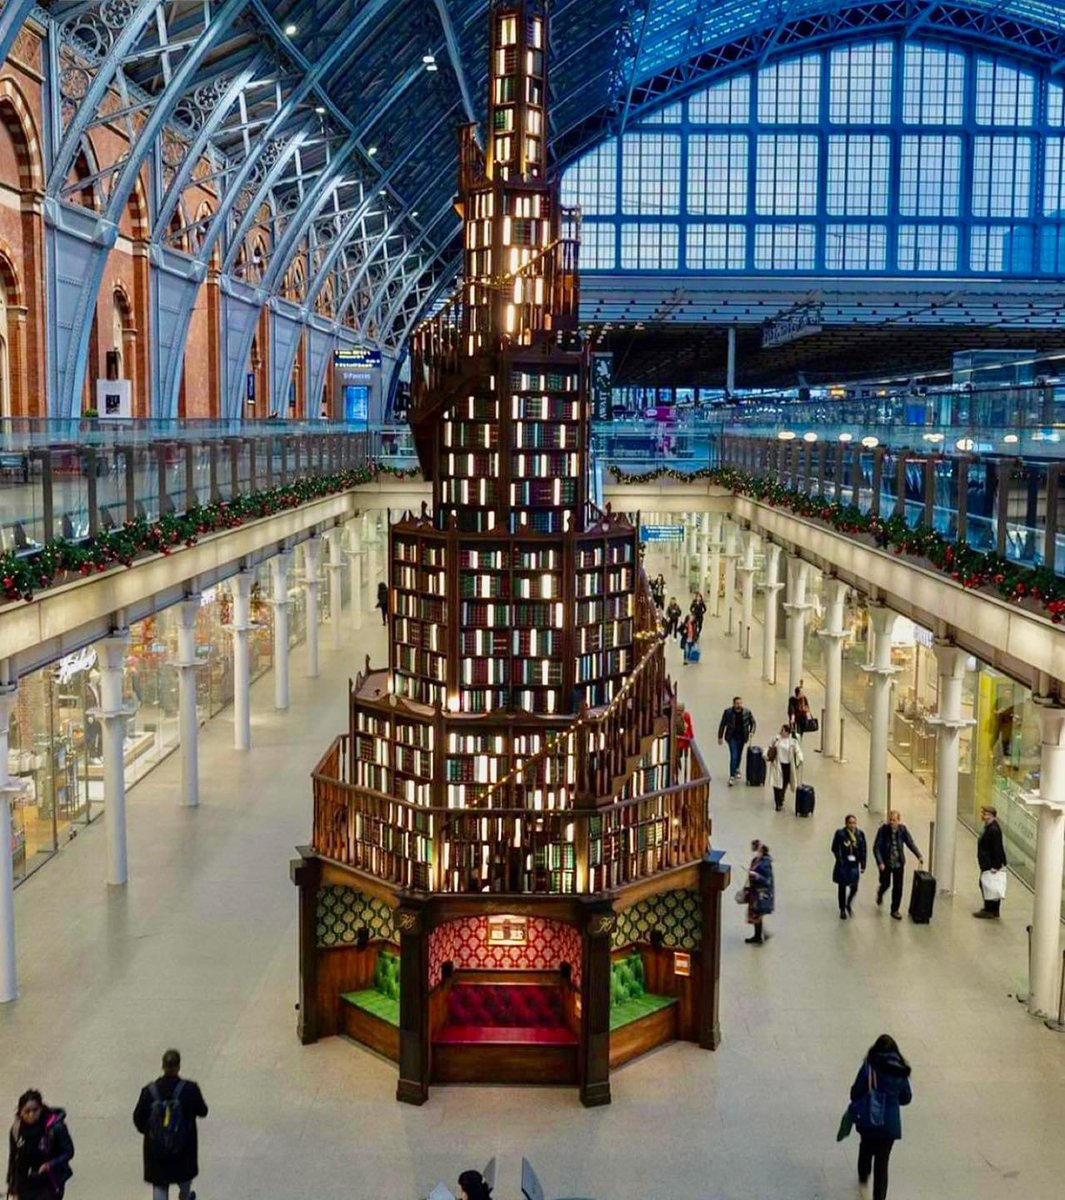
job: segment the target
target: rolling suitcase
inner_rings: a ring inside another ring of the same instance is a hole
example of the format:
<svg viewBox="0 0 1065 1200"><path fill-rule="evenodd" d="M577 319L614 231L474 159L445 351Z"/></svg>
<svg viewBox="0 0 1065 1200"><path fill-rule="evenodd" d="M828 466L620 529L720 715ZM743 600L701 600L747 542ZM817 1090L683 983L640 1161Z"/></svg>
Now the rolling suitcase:
<svg viewBox="0 0 1065 1200"><path fill-rule="evenodd" d="M918 870L914 872L909 909L909 914L914 923L922 924L929 923L933 915L936 887L935 877L928 871Z"/></svg>
<svg viewBox="0 0 1065 1200"><path fill-rule="evenodd" d="M750 786L764 786L766 778L766 765L763 748L749 744L746 754L746 783Z"/></svg>
<svg viewBox="0 0 1065 1200"><path fill-rule="evenodd" d="M688 661L692 663L698 663L701 657L701 653L698 646L693 646L688 652Z"/></svg>
<svg viewBox="0 0 1065 1200"><path fill-rule="evenodd" d="M795 798L795 810L797 816L807 817L813 814L815 806L815 791L812 786L803 784L796 789Z"/></svg>

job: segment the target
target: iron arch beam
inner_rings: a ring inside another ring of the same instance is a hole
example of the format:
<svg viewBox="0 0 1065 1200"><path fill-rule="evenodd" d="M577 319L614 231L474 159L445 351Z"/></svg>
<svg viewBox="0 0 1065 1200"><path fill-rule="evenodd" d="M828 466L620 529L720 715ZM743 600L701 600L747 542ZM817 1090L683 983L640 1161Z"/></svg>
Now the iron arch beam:
<svg viewBox="0 0 1065 1200"><path fill-rule="evenodd" d="M0 64L5 64L20 31L35 7L36 0L9 0L0 15Z"/></svg>
<svg viewBox="0 0 1065 1200"><path fill-rule="evenodd" d="M202 124L165 193L160 204L153 230L153 239L160 240L164 237L182 194L192 182L195 169L210 145L212 139L239 98L267 61L266 55L260 52L231 81L208 117Z"/></svg>
<svg viewBox="0 0 1065 1200"><path fill-rule="evenodd" d="M452 204L449 199L427 223L417 239L411 244L408 253L414 253L427 238L429 231L452 211ZM367 321L373 316L375 312L379 313L381 299L383 298L385 291L399 269L398 264L392 266L381 283L378 295L367 314Z"/></svg>
<svg viewBox="0 0 1065 1200"><path fill-rule="evenodd" d="M412 289L416 288L418 280L423 277L426 272L440 266L447 278L454 278L452 274L440 264L440 256L436 255L423 264L420 271L416 270L407 281L402 289L387 311L384 319L379 326L383 331L392 327L401 311ZM460 262L461 252L453 261ZM375 302L380 306L380 299Z"/></svg>
<svg viewBox="0 0 1065 1200"><path fill-rule="evenodd" d="M461 262L461 253L443 266L441 276L431 289L422 304L416 309L405 324L400 344L404 345L408 342L412 331L423 318L426 310L433 304L443 290L453 280Z"/></svg>
<svg viewBox="0 0 1065 1200"><path fill-rule="evenodd" d="M369 210L373 197L373 188L355 211L342 233L337 238L321 268L316 273L314 286L308 291L307 305L311 307L330 273L360 222ZM421 147L454 112L456 105L452 105L428 128L418 140L410 145L407 150L389 169L384 176L375 186L378 190L389 185L399 172L416 154ZM363 270L376 252L380 241L364 259ZM337 308L338 320L343 315L343 309ZM417 199L409 207L416 206Z"/></svg>

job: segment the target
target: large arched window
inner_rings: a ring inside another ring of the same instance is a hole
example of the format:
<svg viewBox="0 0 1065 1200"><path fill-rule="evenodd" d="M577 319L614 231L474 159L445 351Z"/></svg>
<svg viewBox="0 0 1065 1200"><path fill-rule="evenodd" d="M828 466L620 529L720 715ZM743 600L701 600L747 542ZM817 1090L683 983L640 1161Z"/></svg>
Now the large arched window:
<svg viewBox="0 0 1065 1200"><path fill-rule="evenodd" d="M582 270L915 275L1056 275L1065 271L1065 89L1053 74L992 53L935 43L886 38L814 49L732 77L655 112L569 166L563 177L563 202L582 207Z"/></svg>

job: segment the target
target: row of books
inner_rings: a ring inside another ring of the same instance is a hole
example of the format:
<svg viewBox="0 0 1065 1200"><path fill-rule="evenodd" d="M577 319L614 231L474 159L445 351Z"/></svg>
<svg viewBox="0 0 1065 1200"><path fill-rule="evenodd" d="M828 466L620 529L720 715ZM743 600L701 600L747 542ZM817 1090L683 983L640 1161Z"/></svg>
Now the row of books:
<svg viewBox="0 0 1065 1200"><path fill-rule="evenodd" d="M540 371L517 367L512 370L510 382L512 393L577 392L579 388L579 373L576 369L566 370L556 368Z"/></svg>
<svg viewBox="0 0 1065 1200"><path fill-rule="evenodd" d="M396 670L395 679L395 693L399 696L415 702L431 706L445 705L447 701L446 685L440 683L432 682L426 678Z"/></svg>
<svg viewBox="0 0 1065 1200"><path fill-rule="evenodd" d="M576 553L576 566L579 571L590 570L601 567L605 564L612 565L620 565L633 562L633 541L629 538L613 540L605 543L601 542L590 545L586 544L579 546Z"/></svg>
<svg viewBox="0 0 1065 1200"><path fill-rule="evenodd" d="M395 563L393 567L392 578L393 586L409 591L443 597L446 593L446 573L441 567L423 568Z"/></svg>
<svg viewBox="0 0 1065 1200"><path fill-rule="evenodd" d="M446 685L446 660L443 655L397 643L394 647L395 665L396 670L432 679Z"/></svg>
<svg viewBox="0 0 1065 1200"><path fill-rule="evenodd" d="M576 683L584 683L612 676L619 676L627 673L631 668L631 653L624 648L603 653L583 654L578 657L576 671Z"/></svg>
<svg viewBox="0 0 1065 1200"><path fill-rule="evenodd" d="M445 651L447 630L443 625L398 616L393 623L395 641L416 647L439 653Z"/></svg>

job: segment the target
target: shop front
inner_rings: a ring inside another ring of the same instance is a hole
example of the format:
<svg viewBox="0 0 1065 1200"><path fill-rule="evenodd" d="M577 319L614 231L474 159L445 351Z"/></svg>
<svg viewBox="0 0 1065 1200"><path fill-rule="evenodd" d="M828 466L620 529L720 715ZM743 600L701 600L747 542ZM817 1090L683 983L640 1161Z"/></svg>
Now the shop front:
<svg viewBox="0 0 1065 1200"><path fill-rule="evenodd" d="M11 850L16 884L33 872L103 811L102 727L94 714L100 704L100 680L95 647L89 646L19 680L18 700L9 729L9 771L23 789L12 804ZM126 786L130 789L179 745L177 646L179 613L171 607L132 625L124 672L123 701L130 711L123 750ZM232 596L227 584L203 591L196 623L197 707L201 725L232 703L234 682L232 638L226 628L232 621ZM260 565L252 586L251 613L255 628L249 639L252 680L257 679L273 666L273 607L269 602L269 569ZM306 592L292 571L289 580L289 634L291 647L305 641L307 625ZM328 615L328 587L319 587L320 613Z"/></svg>

